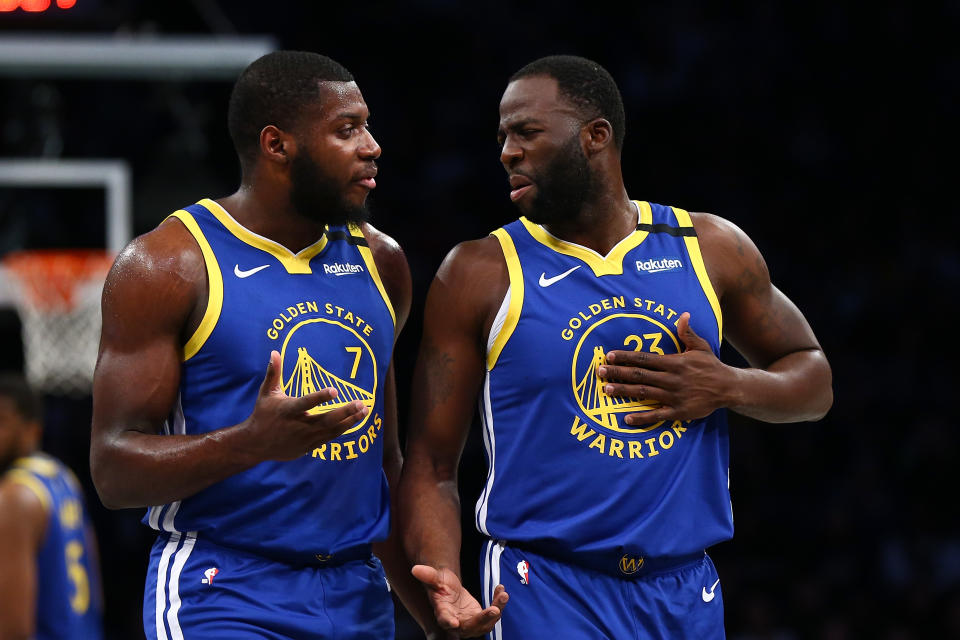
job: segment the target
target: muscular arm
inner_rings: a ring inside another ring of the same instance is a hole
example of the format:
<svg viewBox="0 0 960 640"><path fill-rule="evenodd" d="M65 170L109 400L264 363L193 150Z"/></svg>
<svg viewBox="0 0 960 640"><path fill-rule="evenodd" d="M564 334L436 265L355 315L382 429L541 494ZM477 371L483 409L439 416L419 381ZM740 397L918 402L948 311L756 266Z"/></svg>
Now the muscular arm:
<svg viewBox="0 0 960 640"><path fill-rule="evenodd" d="M722 407L765 422L794 422L821 419L832 404L831 372L828 362L807 321L794 304L771 283L766 264L756 247L740 229L723 219L706 214L691 214L708 274L719 299L723 318L724 336L748 360L749 368L732 367L721 362L711 352L709 344L690 329L688 314L683 314L676 328L685 350L678 354L661 355L615 351L606 358L612 366L600 367L599 375L611 383L606 390L611 395L647 398L659 401L663 407L641 414L632 414L625 419L631 425L649 424L665 420L683 420L701 418Z"/></svg>
<svg viewBox="0 0 960 640"><path fill-rule="evenodd" d="M206 274L202 256L195 242L178 220L168 220L154 231L137 239L119 256L107 278L102 301L103 328L93 390L94 397L91 448L91 472L101 500L110 508L142 507L162 504L184 498L267 459L291 459L341 433L363 415L364 410L359 402L314 417L304 411L331 397L329 389L295 399L284 395L279 378L279 355L273 354L254 412L244 422L201 435L160 435L164 420L170 415L180 381L181 345L205 308Z"/></svg>
<svg viewBox="0 0 960 640"><path fill-rule="evenodd" d="M0 574L0 638L14 640L25 640L32 637L35 631L37 586L37 555L45 536L47 513L39 499L28 488L13 482L2 482L0 486Z"/></svg>
<svg viewBox="0 0 960 640"><path fill-rule="evenodd" d="M726 404L731 410L765 422L792 422L818 420L824 416L832 404L832 376L829 364L808 322L793 302L772 284L767 266L760 252L747 235L732 223L708 214L694 214L694 223L702 239L701 244L708 272L716 285L723 315L725 339L749 361L750 368L732 368L732 383Z"/></svg>
<svg viewBox="0 0 960 640"><path fill-rule="evenodd" d="M408 555L414 563L429 567L416 576L429 584L441 624L471 634L492 625L499 617L500 608L492 607L482 613L474 600L468 613L481 619L465 625L466 616L447 618L437 601L448 595L459 609L468 595L452 591L447 594L436 586L446 582L444 572L449 571L456 577L455 586L460 588L460 506L457 483L457 468L468 433L485 369L483 342L507 286L506 267L497 241L490 237L460 245L451 252L441 266L429 290L425 309L424 332L414 373L410 428L407 445L407 457L400 489L401 519L404 543ZM498 602L501 608L506 599L504 595ZM476 628L464 629L473 624L479 624Z"/></svg>

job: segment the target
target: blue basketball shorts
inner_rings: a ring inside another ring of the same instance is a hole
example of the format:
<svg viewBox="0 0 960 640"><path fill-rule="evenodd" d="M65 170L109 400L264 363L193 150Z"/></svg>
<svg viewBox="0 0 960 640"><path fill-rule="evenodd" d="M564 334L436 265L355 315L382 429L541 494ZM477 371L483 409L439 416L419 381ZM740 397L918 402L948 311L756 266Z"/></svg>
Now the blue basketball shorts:
<svg viewBox="0 0 960 640"><path fill-rule="evenodd" d="M488 541L481 548L481 586L483 607L489 607L496 584L504 584L509 597L500 621L488 637L492 640L544 639L611 640L651 640L672 639L720 640L724 638L722 595L715 566L706 554L695 556L676 566L640 573L629 579L579 566L510 546L502 542Z"/></svg>
<svg viewBox="0 0 960 640"><path fill-rule="evenodd" d="M246 639L299 640L303 639L368 640L392 639L394 635L393 603L382 566L374 556L349 560L335 566L293 566L213 544L192 533L160 535L152 547L145 589L143 617L145 635L148 640L242 640Z"/></svg>

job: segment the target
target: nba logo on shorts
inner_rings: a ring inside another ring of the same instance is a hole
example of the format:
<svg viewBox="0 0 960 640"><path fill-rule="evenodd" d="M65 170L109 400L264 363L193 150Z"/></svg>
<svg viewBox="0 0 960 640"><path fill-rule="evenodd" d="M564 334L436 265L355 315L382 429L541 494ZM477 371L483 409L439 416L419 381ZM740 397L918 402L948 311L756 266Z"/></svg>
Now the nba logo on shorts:
<svg viewBox="0 0 960 640"><path fill-rule="evenodd" d="M204 571L204 575L205 577L200 580L204 584L208 584L212 585L215 577L220 571L215 567L211 567Z"/></svg>
<svg viewBox="0 0 960 640"><path fill-rule="evenodd" d="M530 564L525 560L521 560L517 565L517 570L520 576L521 583L528 586L530 578L529 573Z"/></svg>

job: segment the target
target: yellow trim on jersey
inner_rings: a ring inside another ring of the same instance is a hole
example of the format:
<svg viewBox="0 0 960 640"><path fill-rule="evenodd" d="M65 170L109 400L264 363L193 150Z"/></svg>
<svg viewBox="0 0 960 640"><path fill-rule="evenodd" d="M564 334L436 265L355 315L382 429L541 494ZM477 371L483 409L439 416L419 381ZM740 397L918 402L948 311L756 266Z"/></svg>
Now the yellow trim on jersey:
<svg viewBox="0 0 960 640"><path fill-rule="evenodd" d="M517 326L520 317L524 296L524 283L522 269L517 251L511 237L505 229L499 228L491 233L499 240L507 266L510 290L510 300L507 313L503 324L491 349L487 355L487 371L492 370L496 363L500 354Z"/></svg>
<svg viewBox="0 0 960 640"><path fill-rule="evenodd" d="M322 235L318 241L295 254L282 245L268 238L258 235L244 227L238 222L221 206L213 200L206 198L197 203L208 209L228 231L243 242L270 254L279 260L289 274L308 274L313 273L309 262L325 248L327 241L326 235Z"/></svg>
<svg viewBox="0 0 960 640"><path fill-rule="evenodd" d="M718 327L719 339L718 345L722 343L723 330L722 323L722 315L720 305L714 289L708 275L699 246L699 242L696 236L685 236L684 239L696 274L703 290L715 314ZM687 211L676 207L671 207L676 217L680 227L694 227Z"/></svg>
<svg viewBox="0 0 960 640"><path fill-rule="evenodd" d="M198 352L212 333L219 319L222 310L223 300L223 282L220 267L211 247L193 216L185 210L178 210L168 217L174 217L181 221L197 242L203 255L208 277L208 297L206 309L199 325L182 349L182 359L185 363Z"/></svg>
<svg viewBox="0 0 960 640"><path fill-rule="evenodd" d="M393 306L384 286L371 251L369 246L356 245L367 266L368 271L381 294L393 321L395 329L397 320ZM350 224L348 228L352 236L363 238L365 237L361 229Z"/></svg>
<svg viewBox="0 0 960 640"><path fill-rule="evenodd" d="M36 495L36 496L41 503L45 513L49 514L52 507L52 497L46 486L27 470L20 468L13 468L4 475L3 479L25 487Z"/></svg>
<svg viewBox="0 0 960 640"><path fill-rule="evenodd" d="M635 230L614 246L606 256L602 256L595 251L586 247L559 239L549 233L541 226L530 221L526 217L521 217L520 221L535 240L559 253L580 259L590 267L596 276L611 275L621 275L623 271L623 259L626 253L640 245L648 236L650 232ZM633 201L639 209L638 223L652 223L652 212L649 203L642 201Z"/></svg>
<svg viewBox="0 0 960 640"><path fill-rule="evenodd" d="M51 478L57 477L59 472L59 465L52 460L35 455L18 458L12 465L13 468L25 470L44 477Z"/></svg>

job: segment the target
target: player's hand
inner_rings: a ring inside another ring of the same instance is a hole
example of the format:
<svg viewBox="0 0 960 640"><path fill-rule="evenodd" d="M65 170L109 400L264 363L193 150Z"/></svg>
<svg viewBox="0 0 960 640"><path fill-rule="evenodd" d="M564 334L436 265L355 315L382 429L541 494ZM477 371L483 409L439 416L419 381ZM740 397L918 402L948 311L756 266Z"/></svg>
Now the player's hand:
<svg viewBox="0 0 960 640"><path fill-rule="evenodd" d="M708 342L696 334L689 324L690 313L683 313L677 324L678 336L686 349L681 353L661 355L638 351L611 351L605 356L608 364L598 367L598 376L605 381L604 390L607 395L657 401L661 406L652 410L626 415L625 422L629 425L653 424L661 421L690 420L701 418L726 405L726 398L730 397L729 388L734 377L730 375L730 367L722 363L713 353Z"/></svg>
<svg viewBox="0 0 960 640"><path fill-rule="evenodd" d="M426 586L438 622L443 629L454 631L464 638L481 636L492 630L501 617L502 610L508 600L508 596L503 585L497 585L491 606L484 610L476 599L464 588L456 574L448 569L437 569L424 565L415 565L412 569L412 574Z"/></svg>
<svg viewBox="0 0 960 640"><path fill-rule="evenodd" d="M264 380L260 388L252 415L242 424L249 437L245 439L248 443L247 449L256 457L263 460L292 460L337 437L360 421L370 410L360 401L353 401L328 412L316 414L307 413L310 409L337 396L336 389L328 388L300 397L290 397L283 391L280 356L277 351L272 351Z"/></svg>

